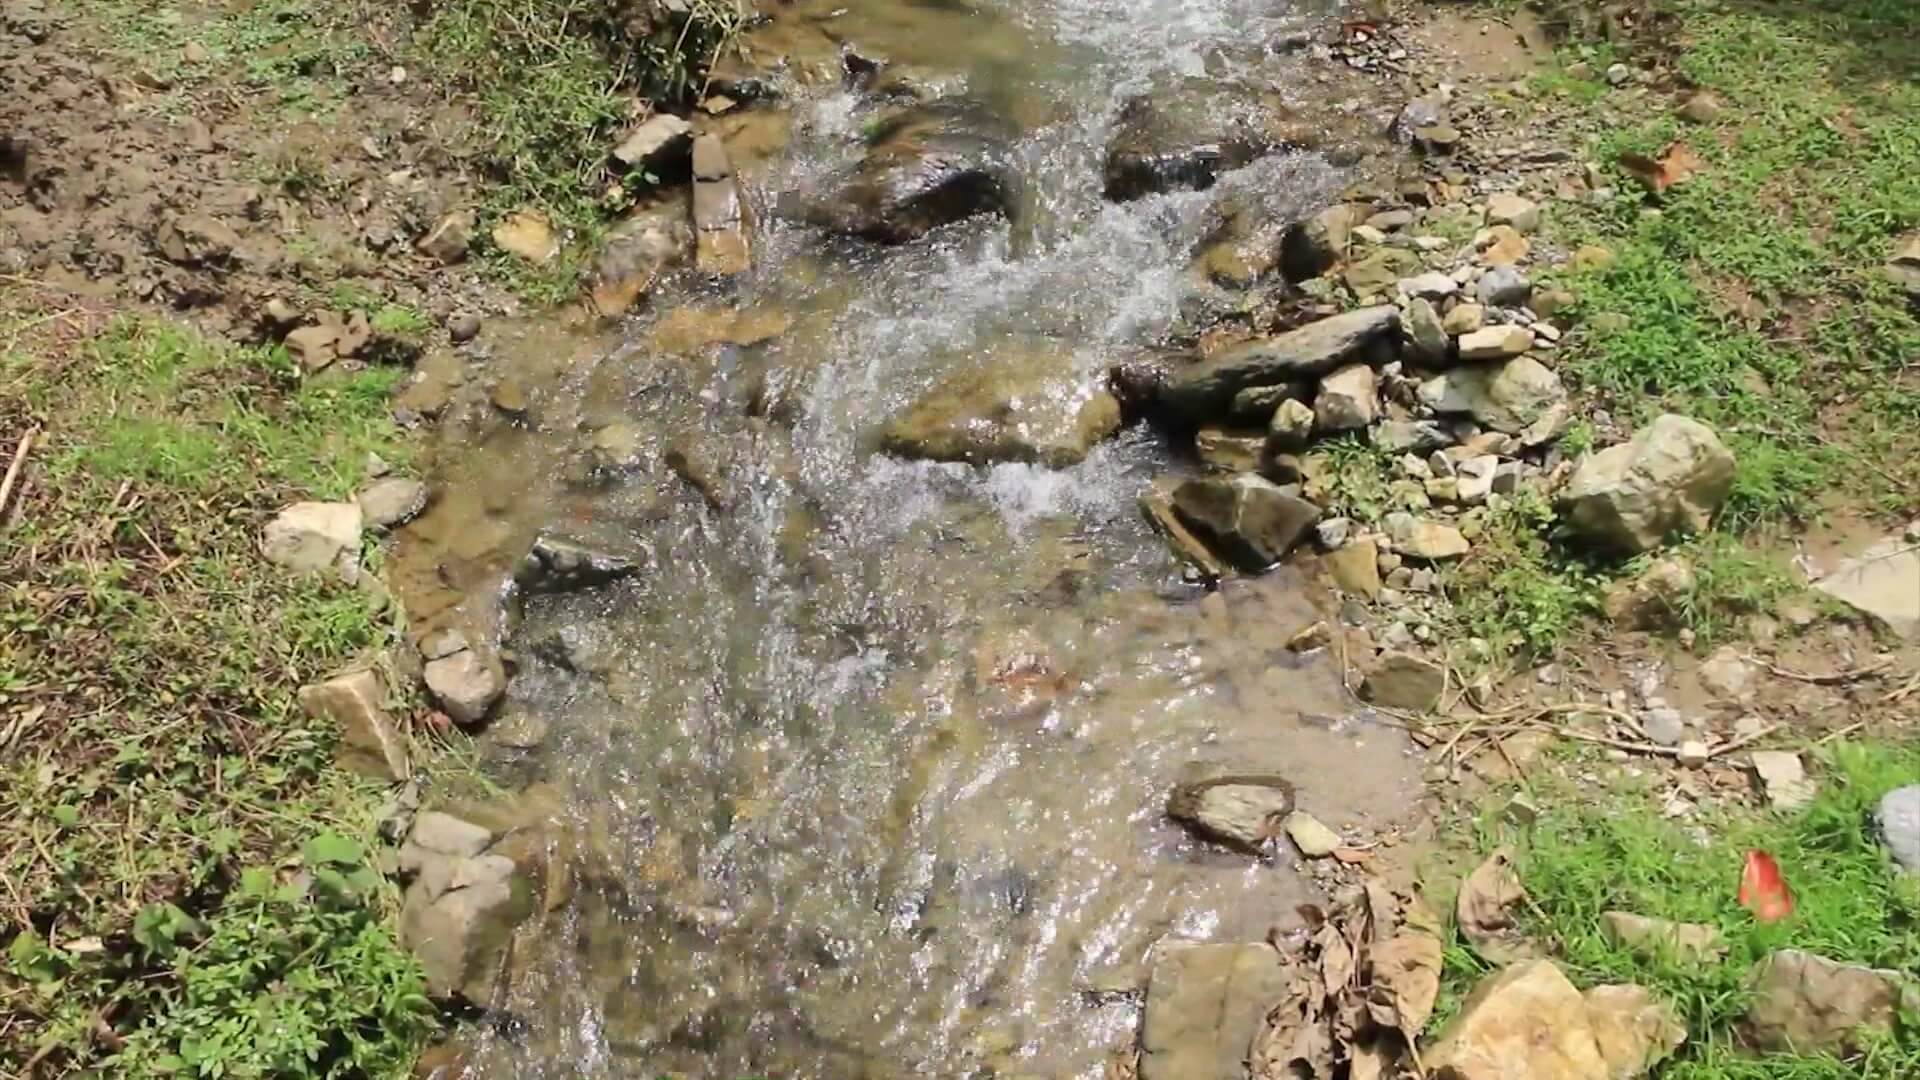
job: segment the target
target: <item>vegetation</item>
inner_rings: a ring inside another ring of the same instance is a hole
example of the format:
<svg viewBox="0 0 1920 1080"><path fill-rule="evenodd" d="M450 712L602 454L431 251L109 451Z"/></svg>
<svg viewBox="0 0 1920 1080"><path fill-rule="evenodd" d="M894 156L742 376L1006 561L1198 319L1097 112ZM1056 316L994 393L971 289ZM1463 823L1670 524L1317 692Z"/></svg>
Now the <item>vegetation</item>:
<svg viewBox="0 0 1920 1080"><path fill-rule="evenodd" d="M381 927L388 899L372 884L349 837L369 834L377 790L332 766L335 732L296 707L296 687L394 634L375 595L343 585L291 579L260 566L255 543L266 514L296 497L343 498L362 482L368 452L405 461L385 409L398 373L379 368L302 384L284 351L217 345L171 323L133 318L101 327L13 290L0 308L29 313L0 336L0 425L10 433L40 426L36 479L17 499L0 548L0 787L11 793L0 814L0 1064L13 1071L31 1060L68 1070L112 1060L118 1076L185 1067L187 1075L382 1075L395 1070L425 1031L417 971ZM320 886L310 893L273 868L302 867Z"/></svg>
<svg viewBox="0 0 1920 1080"><path fill-rule="evenodd" d="M1488 818L1477 842L1483 853L1504 842L1513 844L1517 872L1529 895L1527 929L1581 986L1630 981L1645 985L1675 1007L1690 1039L1660 1076L1677 1080L1747 1080L1751 1078L1896 1078L1920 1075L1920 1034L1908 1029L1853 1061L1814 1056L1749 1057L1737 1044L1732 1027L1751 1001L1746 979L1753 964L1776 948L1800 948L1837 960L1909 972L1920 969L1920 883L1896 870L1874 833L1870 812L1883 794L1920 776L1920 750L1912 746L1839 744L1819 751L1822 790L1810 807L1788 816L1753 809L1715 810L1682 822L1666 817L1651 789L1614 789L1604 806L1576 792L1547 789L1535 793L1547 813L1527 830L1513 830ZM1600 933L1598 918L1610 910L1715 926L1729 945L1725 961L1700 964L1669 956L1647 956L1620 948ZM1775 857L1794 895L1795 912L1783 922L1759 923L1735 899L1746 853L1755 848ZM1489 968L1462 942L1447 948L1445 974L1448 1012Z"/></svg>

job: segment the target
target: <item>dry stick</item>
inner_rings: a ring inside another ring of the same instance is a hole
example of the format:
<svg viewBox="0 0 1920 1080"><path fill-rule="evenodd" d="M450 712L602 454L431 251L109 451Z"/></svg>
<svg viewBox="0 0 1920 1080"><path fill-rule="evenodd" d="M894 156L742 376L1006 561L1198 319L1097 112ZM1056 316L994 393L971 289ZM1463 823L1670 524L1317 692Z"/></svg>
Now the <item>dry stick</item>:
<svg viewBox="0 0 1920 1080"><path fill-rule="evenodd" d="M1867 721L1861 720L1831 732L1812 743L1810 747L1819 747L1835 741L1863 728L1867 725Z"/></svg>
<svg viewBox="0 0 1920 1080"><path fill-rule="evenodd" d="M4 522L6 507L10 496L22 471L29 452L40 430L37 426L29 429L21 438L3 481L0 481L0 522Z"/></svg>
<svg viewBox="0 0 1920 1080"><path fill-rule="evenodd" d="M1835 685L1854 681L1883 673L1892 664L1892 656L1883 656L1868 664L1838 672L1821 674L1800 672L1765 661L1749 654L1746 659L1760 664L1776 676L1815 685Z"/></svg>

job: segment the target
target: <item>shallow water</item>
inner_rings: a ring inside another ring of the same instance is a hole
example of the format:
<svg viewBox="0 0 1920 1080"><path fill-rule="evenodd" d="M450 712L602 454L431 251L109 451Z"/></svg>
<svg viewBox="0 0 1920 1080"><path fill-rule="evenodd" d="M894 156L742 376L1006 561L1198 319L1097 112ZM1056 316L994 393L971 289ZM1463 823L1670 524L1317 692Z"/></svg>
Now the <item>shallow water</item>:
<svg viewBox="0 0 1920 1080"><path fill-rule="evenodd" d="M1415 772L1396 733L1356 715L1332 657L1284 647L1330 603L1303 575L1286 569L1209 594L1187 585L1135 504L1149 478L1182 465L1155 432L1134 428L1070 470L906 464L871 452L875 428L944 375L1006 349L1050 342L1089 374L1166 337L1210 291L1189 265L1225 197L1245 200L1276 221L1325 203L1350 177L1313 154L1267 158L1212 189L1114 205L1101 200L1101 160L1120 101L1197 76L1246 79L1288 94L1321 92L1292 59L1263 45L1330 16L1255 0L1047 0L1017 5L845 0L785 6L763 40L820 64L837 38L912 68L923 80L991 102L1023 129L1016 151L1025 182L1017 224L977 220L898 251L831 243L767 210L853 158L867 105L797 61L790 142L742 171L757 216L754 271L724 290L680 284L694 307L770 313L785 330L766 342L671 351L654 315L619 340L533 329L497 345L492 368L534 388L530 421L450 423L439 503L405 536L396 575L417 621L503 629L518 671L487 744L540 743L498 755L558 793L581 840L575 896L522 938L502 1009L513 1018L473 1047L479 1074L494 1077L1094 1076L1137 1025L1137 997L1094 992L1132 986L1157 938L1257 940L1313 892L1286 854L1263 863L1193 842L1161 814L1171 785L1206 769L1291 775L1305 806L1336 827L1391 818L1410 802ZM535 599L509 624L495 605L507 566L541 528L644 558L646 573L601 593ZM714 508L662 464L670 450L690 448L722 473ZM620 442L625 467L587 482L583 447Z"/></svg>

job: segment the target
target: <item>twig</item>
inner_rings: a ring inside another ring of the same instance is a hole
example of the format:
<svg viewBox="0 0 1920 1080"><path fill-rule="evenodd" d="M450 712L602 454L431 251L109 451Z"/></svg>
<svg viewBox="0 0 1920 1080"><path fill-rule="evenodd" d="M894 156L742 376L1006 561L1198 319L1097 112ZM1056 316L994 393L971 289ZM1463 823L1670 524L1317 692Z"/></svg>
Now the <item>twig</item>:
<svg viewBox="0 0 1920 1080"><path fill-rule="evenodd" d="M1842 738L1865 727L1868 722L1863 720L1848 725L1829 733L1812 743L1812 747L1822 746Z"/></svg>
<svg viewBox="0 0 1920 1080"><path fill-rule="evenodd" d="M1891 704L1900 702L1920 691L1920 672L1916 672L1907 682L1893 690L1880 700L1882 704Z"/></svg>
<svg viewBox="0 0 1920 1080"><path fill-rule="evenodd" d="M1751 744L1777 731L1780 725L1776 723L1767 725L1744 736L1739 737L1708 750L1709 759L1726 754Z"/></svg>
<svg viewBox="0 0 1920 1080"><path fill-rule="evenodd" d="M1599 744L1627 751L1658 756L1678 757L1678 747L1668 747L1650 743L1635 743L1593 734L1555 725L1552 730L1566 738Z"/></svg>
<svg viewBox="0 0 1920 1080"><path fill-rule="evenodd" d="M37 426L28 429L17 446L10 465L5 475L4 480L0 480L0 522L4 522L6 506L34 442L40 430Z"/></svg>
<svg viewBox="0 0 1920 1080"><path fill-rule="evenodd" d="M1761 664L1775 676L1816 685L1837 685L1881 674L1892 662L1891 656L1883 656L1868 664L1834 673L1811 673L1801 672L1765 661L1749 654L1747 659Z"/></svg>

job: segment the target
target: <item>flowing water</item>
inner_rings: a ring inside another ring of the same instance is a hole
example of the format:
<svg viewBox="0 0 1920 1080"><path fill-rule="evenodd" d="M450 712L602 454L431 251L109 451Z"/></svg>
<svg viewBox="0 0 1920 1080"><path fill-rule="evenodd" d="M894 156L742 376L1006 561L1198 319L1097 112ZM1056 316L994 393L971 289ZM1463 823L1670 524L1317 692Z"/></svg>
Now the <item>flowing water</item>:
<svg viewBox="0 0 1920 1080"><path fill-rule="evenodd" d="M1088 374L1174 334L1195 306L1230 304L1189 268L1227 197L1280 221L1322 204L1352 178L1314 154L1266 158L1212 189L1114 205L1101 199L1101 161L1121 100L1207 78L1249 78L1298 100L1332 92L1270 43L1336 16L1268 0L847 1L785 5L771 33L855 41L938 86L990 102L1018 124L1022 197L1015 223L980 219L900 250L835 243L763 210L784 194L811 191L855 154L870 105L834 83L793 87L772 140L735 125L736 153L756 215L754 272L724 287L685 284L687 312L642 317L621 340L535 329L496 343L488 374L532 387L528 419L513 424L485 410L447 428L439 503L404 538L396 576L418 622L505 631L516 677L485 744L557 807L578 839L572 895L520 939L498 1026L472 1048L478 1074L491 1077L1094 1076L1139 1020L1138 978L1152 943L1165 937L1256 941L1314 892L1287 854L1262 862L1195 842L1162 816L1169 787L1206 770L1288 774L1305 806L1336 827L1383 823L1409 806L1416 775L1397 733L1357 712L1327 651L1297 656L1284 643L1332 606L1303 573L1285 569L1209 593L1188 585L1135 504L1150 477L1187 466L1154 431L1133 428L1073 468L941 466L892 460L871 451L876 426L943 376L1008 348L1065 347ZM507 565L543 529L642 558L645 572L608 590L528 600L523 618L506 624L493 605ZM710 464L712 503L661 463L678 453ZM747 345L678 340L717 325Z"/></svg>

